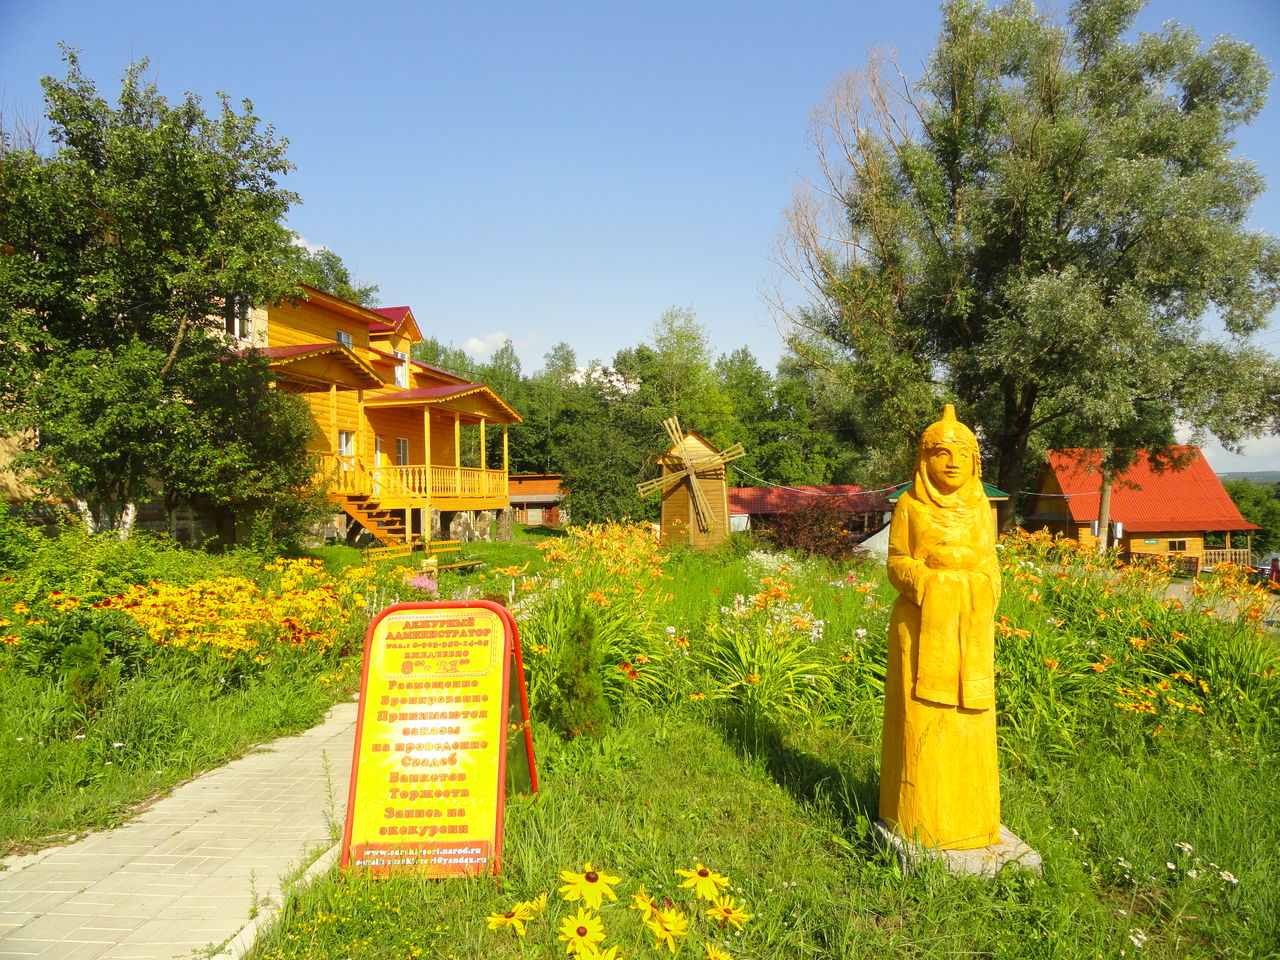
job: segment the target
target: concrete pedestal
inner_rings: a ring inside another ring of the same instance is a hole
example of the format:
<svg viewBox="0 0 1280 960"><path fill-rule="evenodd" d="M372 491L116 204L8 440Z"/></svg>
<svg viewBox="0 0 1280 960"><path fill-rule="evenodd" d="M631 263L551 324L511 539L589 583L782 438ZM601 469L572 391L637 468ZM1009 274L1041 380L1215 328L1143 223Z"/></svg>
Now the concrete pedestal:
<svg viewBox="0 0 1280 960"><path fill-rule="evenodd" d="M904 872L909 875L915 871L920 864L933 861L940 862L952 873L994 877L1006 866L1029 870L1039 876L1042 872L1042 859L1039 853L1028 846L1002 824L1000 828L1000 843L964 850L940 850L923 846L904 839L892 831L884 821L878 820L874 823L873 834L877 843L896 856Z"/></svg>

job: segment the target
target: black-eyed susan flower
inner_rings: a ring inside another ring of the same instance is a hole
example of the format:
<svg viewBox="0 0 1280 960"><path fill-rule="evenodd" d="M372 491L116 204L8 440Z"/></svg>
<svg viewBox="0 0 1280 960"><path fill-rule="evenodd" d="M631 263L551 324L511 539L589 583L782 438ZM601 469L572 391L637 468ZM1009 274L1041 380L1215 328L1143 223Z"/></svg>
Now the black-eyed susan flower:
<svg viewBox="0 0 1280 960"><path fill-rule="evenodd" d="M561 921L559 939L566 942L566 953L576 954L580 956L592 956L597 952L594 946L605 938L602 920L591 912L586 906L579 908L576 914L564 917Z"/></svg>
<svg viewBox="0 0 1280 960"><path fill-rule="evenodd" d="M591 862L586 862L583 874L570 871L561 871L561 878L566 884L558 889L564 900L572 902L581 899L585 904L593 909L600 909L603 897L607 895L612 900L616 900L618 896L612 891L611 886L618 883L621 879L594 870Z"/></svg>
<svg viewBox="0 0 1280 960"><path fill-rule="evenodd" d="M517 909L523 907L528 909L531 915L541 911L546 907L548 900L548 895L545 891L538 897L528 901L522 901L517 907Z"/></svg>
<svg viewBox="0 0 1280 960"><path fill-rule="evenodd" d="M731 896L715 897L713 906L708 909L708 915L720 922L721 926L731 924L738 929L742 929L742 924L752 917L745 912L745 904L737 904Z"/></svg>
<svg viewBox="0 0 1280 960"><path fill-rule="evenodd" d="M705 944L706 950L705 960L733 960L730 954L713 943L709 942Z"/></svg>
<svg viewBox="0 0 1280 960"><path fill-rule="evenodd" d="M729 884L728 878L712 871L699 862L694 870L682 870L678 869L674 872L686 879L678 885L682 888L692 888L698 898L714 902L719 895Z"/></svg>
<svg viewBox="0 0 1280 960"><path fill-rule="evenodd" d="M641 912L642 919L648 920L657 908L653 899L648 896L643 885L639 888L639 892L632 895L632 903L629 909L634 909Z"/></svg>
<svg viewBox="0 0 1280 960"><path fill-rule="evenodd" d="M666 909L656 910L644 922L656 938L656 947L661 947L664 943L673 954L676 950L675 938L679 936L686 936L688 932L688 917L681 911L675 907Z"/></svg>
<svg viewBox="0 0 1280 960"><path fill-rule="evenodd" d="M516 905L513 909L504 913L493 913L486 917L486 922L488 929L495 930L505 927L509 927L522 938L525 934L525 922L531 919L533 911L525 904L521 903Z"/></svg>

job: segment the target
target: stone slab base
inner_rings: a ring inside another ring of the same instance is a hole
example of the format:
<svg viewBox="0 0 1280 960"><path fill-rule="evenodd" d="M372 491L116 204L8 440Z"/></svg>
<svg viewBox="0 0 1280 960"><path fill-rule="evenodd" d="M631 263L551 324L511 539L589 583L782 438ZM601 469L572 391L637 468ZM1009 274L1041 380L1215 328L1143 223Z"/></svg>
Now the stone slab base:
<svg viewBox="0 0 1280 960"><path fill-rule="evenodd" d="M896 856L904 872L910 876L920 864L933 861L941 862L950 873L993 877L1007 866L1029 870L1039 876L1042 872L1042 856L1026 844L1002 824L1000 828L1000 843L964 850L940 850L923 846L898 836L883 820L877 820L874 825L873 835L877 843Z"/></svg>

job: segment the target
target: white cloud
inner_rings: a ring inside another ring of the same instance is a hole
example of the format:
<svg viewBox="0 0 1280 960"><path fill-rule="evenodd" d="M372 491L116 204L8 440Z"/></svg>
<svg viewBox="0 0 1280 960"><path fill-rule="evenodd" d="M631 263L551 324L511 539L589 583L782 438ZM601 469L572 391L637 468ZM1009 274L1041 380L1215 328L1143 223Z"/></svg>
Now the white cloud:
<svg viewBox="0 0 1280 960"><path fill-rule="evenodd" d="M498 331L479 337L470 337L463 343L462 348L466 353L477 359L483 359L487 358L500 348L506 341L511 340L514 348L519 351L539 342L543 339L539 334L532 334L520 340L515 340L503 331Z"/></svg>
<svg viewBox="0 0 1280 960"><path fill-rule="evenodd" d="M299 234L295 233L292 236L293 245L305 248L309 253L313 254L330 249L326 245L320 244L321 245L312 244Z"/></svg>

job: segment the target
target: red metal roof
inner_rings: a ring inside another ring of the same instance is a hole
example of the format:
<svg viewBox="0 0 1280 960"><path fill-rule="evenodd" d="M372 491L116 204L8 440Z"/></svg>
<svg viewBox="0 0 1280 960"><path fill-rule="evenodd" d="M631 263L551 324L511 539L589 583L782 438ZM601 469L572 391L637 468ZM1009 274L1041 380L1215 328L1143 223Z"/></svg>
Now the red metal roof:
<svg viewBox="0 0 1280 960"><path fill-rule="evenodd" d="M397 307L375 308L371 308L373 312L390 320L393 325L399 323L410 311L409 306L395 306Z"/></svg>
<svg viewBox="0 0 1280 960"><path fill-rule="evenodd" d="M756 515L795 513L810 507L820 500L827 500L845 513L879 512L890 508L882 494L867 494L862 485L829 485L825 486L776 487L763 488L741 487L728 489L730 513Z"/></svg>
<svg viewBox="0 0 1280 960"><path fill-rule="evenodd" d="M1172 447L1174 453L1191 458L1184 468L1159 470L1144 451L1140 451L1135 461L1113 482L1110 519L1122 522L1126 530L1135 533L1249 530L1260 528L1244 519L1197 446ZM1049 451L1049 465L1065 494L1072 519L1078 523L1089 523L1098 519L1101 451L1078 449Z"/></svg>
<svg viewBox="0 0 1280 960"><path fill-rule="evenodd" d="M459 375L441 368L428 364L418 360L410 359L410 364L423 370L451 379L457 383L465 383L469 381Z"/></svg>

